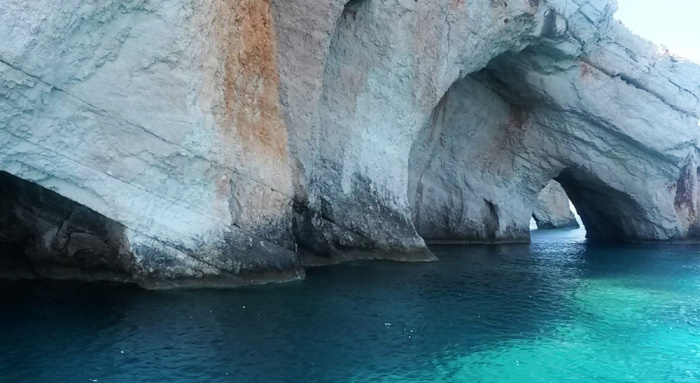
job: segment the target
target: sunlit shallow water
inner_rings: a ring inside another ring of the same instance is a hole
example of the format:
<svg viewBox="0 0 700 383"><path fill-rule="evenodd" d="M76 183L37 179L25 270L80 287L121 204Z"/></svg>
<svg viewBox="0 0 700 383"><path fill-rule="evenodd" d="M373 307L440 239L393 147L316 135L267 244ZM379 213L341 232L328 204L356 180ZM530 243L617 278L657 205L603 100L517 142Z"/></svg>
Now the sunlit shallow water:
<svg viewBox="0 0 700 383"><path fill-rule="evenodd" d="M582 231L534 232L532 245L485 247L437 247L433 250L443 261L429 264L361 263L309 270L306 282L232 290L148 291L117 285L34 282L0 283L0 381L5 382L692 382L700 382L700 247L672 245L587 245Z"/></svg>

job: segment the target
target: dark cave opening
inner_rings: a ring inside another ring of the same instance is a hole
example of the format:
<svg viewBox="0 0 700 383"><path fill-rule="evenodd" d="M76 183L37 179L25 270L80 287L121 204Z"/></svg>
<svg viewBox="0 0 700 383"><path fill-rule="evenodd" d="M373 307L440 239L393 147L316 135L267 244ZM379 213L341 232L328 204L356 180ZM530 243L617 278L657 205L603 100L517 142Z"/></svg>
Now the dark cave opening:
<svg viewBox="0 0 700 383"><path fill-rule="evenodd" d="M126 281L130 279L133 263L133 256L128 250L128 243L124 234L124 226L96 212L53 191L5 172L0 172L0 279L28 279L41 278Z"/></svg>
<svg viewBox="0 0 700 383"><path fill-rule="evenodd" d="M354 21L357 17L358 11L363 4L370 0L349 0L344 7L342 14L341 19L347 18L347 17L351 16Z"/></svg>
<svg viewBox="0 0 700 383"><path fill-rule="evenodd" d="M607 185L603 182L581 170L573 167L566 169L552 180L564 190L553 201L551 194L544 199L542 195L547 193L546 187L538 198L538 204L545 202L556 205L553 209L561 211L568 204L570 211L582 229L586 230L586 238L593 240L612 241L632 241L640 239L637 235L639 228L645 221L640 206L628 195ZM565 220L561 220L559 224L551 225L552 218L545 215L537 217L540 206L536 206L530 225L531 230L554 229L575 229L579 226L567 225ZM561 198L566 198L566 202L562 202Z"/></svg>
<svg viewBox="0 0 700 383"><path fill-rule="evenodd" d="M637 240L637 234L640 226L645 222L641 208L629 195L613 188L594 177L589 176L584 172L569 168L564 170L555 180L561 184L575 207L586 230L588 239L611 241Z"/></svg>

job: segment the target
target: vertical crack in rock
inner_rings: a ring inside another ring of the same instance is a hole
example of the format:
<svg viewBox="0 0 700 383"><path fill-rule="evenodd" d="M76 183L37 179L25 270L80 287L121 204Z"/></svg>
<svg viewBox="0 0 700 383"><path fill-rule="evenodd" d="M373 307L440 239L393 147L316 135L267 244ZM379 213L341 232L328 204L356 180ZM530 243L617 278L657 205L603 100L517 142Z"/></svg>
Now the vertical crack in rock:
<svg viewBox="0 0 700 383"><path fill-rule="evenodd" d="M700 217L698 217L698 202L700 199L700 190L699 186L700 170L694 157L689 155L685 165L681 168L679 177L675 185L675 196L674 205L679 217L686 226L691 235L700 235Z"/></svg>
<svg viewBox="0 0 700 383"><path fill-rule="evenodd" d="M487 208L487 216L485 217L486 235L485 239L494 240L496 239L497 233L500 227L499 219L498 210L494 203L488 200L484 199L484 203L486 204Z"/></svg>

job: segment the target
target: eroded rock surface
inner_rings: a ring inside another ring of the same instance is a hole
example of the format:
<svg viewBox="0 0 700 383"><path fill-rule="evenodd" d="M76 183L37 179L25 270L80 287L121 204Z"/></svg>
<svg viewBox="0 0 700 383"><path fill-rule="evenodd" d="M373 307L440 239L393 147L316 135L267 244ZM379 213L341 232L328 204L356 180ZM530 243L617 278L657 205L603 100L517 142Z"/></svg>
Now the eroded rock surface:
<svg viewBox="0 0 700 383"><path fill-rule="evenodd" d="M681 79L697 78L698 66L664 55L659 55L653 46L632 35L609 17L612 7L604 2L592 2L575 10L554 8L550 14L548 27L542 30L543 38L518 52L509 52L494 59L482 70L456 82L443 98L413 149L411 185L417 190L414 202L415 222L425 239L455 242L507 242L528 240L528 224L537 195L552 178L560 182L576 206L590 237L608 239L647 240L666 240L694 237L691 229L695 221L688 204L678 203L678 184L692 185L695 176L684 170L697 157L698 85ZM697 194L697 188L689 186L694 192L680 194L692 196ZM694 201L695 196L681 200Z"/></svg>
<svg viewBox="0 0 700 383"><path fill-rule="evenodd" d="M434 1L388 0L140 0L128 2L34 1L7 0L0 4L0 35L10 36L0 49L0 170L46 188L119 225L133 266L119 271L145 286L234 285L303 278L303 265L324 264L354 259L434 260L424 242L515 242L529 240L528 224L539 192L552 179L559 181L577 206L590 236L646 240L689 239L699 235L697 129L700 68L661 53L611 19L616 4L601 0L438 0Z"/></svg>
<svg viewBox="0 0 700 383"><path fill-rule="evenodd" d="M292 235L292 186L287 147L287 130L280 114L276 38L269 1L237 0L186 1L174 0L142 0L130 2L40 1L29 3L11 0L0 4L0 34L13 37L0 47L0 114L3 128L0 132L0 169L59 193L123 225L137 264L142 265L144 283L205 284L233 284L302 278L303 274Z"/></svg>
<svg viewBox="0 0 700 383"><path fill-rule="evenodd" d="M570 207L570 201L565 191L558 182L551 180L539 194L535 206L533 217L536 222L538 229L553 229L576 228L580 227L573 212Z"/></svg>

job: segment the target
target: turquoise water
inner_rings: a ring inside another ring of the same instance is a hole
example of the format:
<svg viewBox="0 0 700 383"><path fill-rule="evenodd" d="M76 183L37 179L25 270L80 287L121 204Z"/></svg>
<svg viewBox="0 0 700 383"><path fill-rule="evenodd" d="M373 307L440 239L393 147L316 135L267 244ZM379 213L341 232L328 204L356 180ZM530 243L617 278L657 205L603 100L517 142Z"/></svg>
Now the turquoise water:
<svg viewBox="0 0 700 383"><path fill-rule="evenodd" d="M152 292L118 285L34 282L0 284L0 382L548 382L699 382L700 374L700 246L587 245L580 231L535 232L532 245L485 247L438 247L433 250L443 261L430 264L361 263L310 270L306 282L233 290L180 291Z"/></svg>

